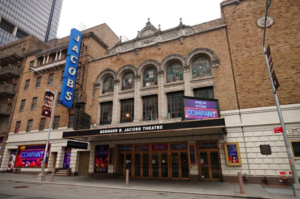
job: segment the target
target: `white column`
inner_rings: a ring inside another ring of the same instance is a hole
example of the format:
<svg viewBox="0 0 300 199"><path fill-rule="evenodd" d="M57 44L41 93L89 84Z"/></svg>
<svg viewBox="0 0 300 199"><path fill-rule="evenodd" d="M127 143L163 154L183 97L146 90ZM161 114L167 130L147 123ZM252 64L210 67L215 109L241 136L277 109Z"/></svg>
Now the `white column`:
<svg viewBox="0 0 300 199"><path fill-rule="evenodd" d="M199 181L199 175L198 164L199 166L198 161L198 159L196 153L196 148L197 144L195 143L198 143L194 140L192 141L188 141L188 144L194 144L195 148L194 147L195 153L195 165L190 165L190 169L189 170L192 182L193 181Z"/></svg>
<svg viewBox="0 0 300 199"><path fill-rule="evenodd" d="M10 158L10 156L11 150L5 148L5 150L3 154L1 166L0 171L5 171L7 170L8 162Z"/></svg>
<svg viewBox="0 0 300 199"><path fill-rule="evenodd" d="M46 56L45 57L44 55L42 64L44 65L45 64Z"/></svg>
<svg viewBox="0 0 300 199"><path fill-rule="evenodd" d="M50 57L49 53L47 56L46 63L49 63L49 55Z"/></svg>
<svg viewBox="0 0 300 199"><path fill-rule="evenodd" d="M192 93L190 83L191 78L190 77L190 67L187 65L183 67L184 79L185 90L184 93L185 96L192 96Z"/></svg>
<svg viewBox="0 0 300 199"><path fill-rule="evenodd" d="M60 147L57 153L56 168L63 168L64 157L65 153L65 148L61 147Z"/></svg>
<svg viewBox="0 0 300 199"><path fill-rule="evenodd" d="M95 173L94 172L94 168L95 154L95 145L91 143L90 144L90 151L89 166L89 172L88 170L89 174Z"/></svg>
<svg viewBox="0 0 300 199"><path fill-rule="evenodd" d="M55 60L53 61L57 61L58 53L57 51L55 55Z"/></svg>
<svg viewBox="0 0 300 199"><path fill-rule="evenodd" d="M12 35L16 36L18 28L16 25L13 30Z"/></svg>
<svg viewBox="0 0 300 199"><path fill-rule="evenodd" d="M61 60L62 52L63 51L59 51L59 58L57 59Z"/></svg>
<svg viewBox="0 0 300 199"><path fill-rule="evenodd" d="M37 58L34 63L34 67L38 66L37 65L37 60L38 62Z"/></svg>
<svg viewBox="0 0 300 199"><path fill-rule="evenodd" d="M143 108L142 104L142 100L140 96L140 78L141 80L140 76L136 76L134 79L135 83L134 81L135 88L133 89L135 89L134 106L134 122L138 122L142 121L142 109L143 111L142 106Z"/></svg>
<svg viewBox="0 0 300 199"><path fill-rule="evenodd" d="M166 94L164 92L164 71L159 71L158 74L158 106L158 114L159 120L162 120L167 119L167 105Z"/></svg>
<svg viewBox="0 0 300 199"><path fill-rule="evenodd" d="M114 83L114 87L113 104L113 108L112 113L113 111L112 120L112 124L116 124L120 123L120 100L118 99L119 85L120 84L119 80L116 80Z"/></svg>
<svg viewBox="0 0 300 199"><path fill-rule="evenodd" d="M79 153L77 149L72 149L71 154L70 168L71 170L72 175L76 174L77 172L78 174L79 160Z"/></svg>
<svg viewBox="0 0 300 199"><path fill-rule="evenodd" d="M112 159L113 164L112 165L108 165L108 173L112 175L116 173L116 169L117 165L116 163L117 159L117 145L111 144L110 143L109 148L114 148L113 155L113 161Z"/></svg>

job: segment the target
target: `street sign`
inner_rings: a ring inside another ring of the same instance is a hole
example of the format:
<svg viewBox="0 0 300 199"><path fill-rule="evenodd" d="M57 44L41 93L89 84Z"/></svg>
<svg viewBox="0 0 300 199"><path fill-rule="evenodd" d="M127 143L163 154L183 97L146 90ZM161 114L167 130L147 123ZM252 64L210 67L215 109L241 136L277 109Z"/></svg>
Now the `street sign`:
<svg viewBox="0 0 300 199"><path fill-rule="evenodd" d="M279 133L283 133L283 131L282 127L274 127L273 130L275 134Z"/></svg>
<svg viewBox="0 0 300 199"><path fill-rule="evenodd" d="M276 76L273 63L271 53L270 46L268 46L267 51L267 56L270 68L270 72L272 77L272 83L273 83L276 90L277 92L277 90L280 86L280 85Z"/></svg>

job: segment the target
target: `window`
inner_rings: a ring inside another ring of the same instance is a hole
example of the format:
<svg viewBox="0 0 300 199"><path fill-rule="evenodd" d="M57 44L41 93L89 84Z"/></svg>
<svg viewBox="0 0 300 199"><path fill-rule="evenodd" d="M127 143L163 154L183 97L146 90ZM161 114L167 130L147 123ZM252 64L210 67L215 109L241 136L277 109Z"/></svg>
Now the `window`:
<svg viewBox="0 0 300 199"><path fill-rule="evenodd" d="M192 67L192 76L193 78L206 76L210 76L212 75L211 68L210 64L208 59L204 58L199 58L194 61L193 60Z"/></svg>
<svg viewBox="0 0 300 199"><path fill-rule="evenodd" d="M155 68L150 68L146 70L144 74L144 87L153 86L153 85L157 85L157 72Z"/></svg>
<svg viewBox="0 0 300 199"><path fill-rule="evenodd" d="M41 78L43 77L39 76L41 77L37 77L36 82L36 88L40 87L41 82Z"/></svg>
<svg viewBox="0 0 300 199"><path fill-rule="evenodd" d="M100 125L111 124L112 120L112 108L113 103L111 102L105 102L107 103L102 103L100 104L101 108L100 117Z"/></svg>
<svg viewBox="0 0 300 199"><path fill-rule="evenodd" d="M171 93L167 94L168 104L168 118L173 118L182 117L182 114L181 116L183 106L182 105L183 98L181 97L185 94L182 92L173 92L175 93Z"/></svg>
<svg viewBox="0 0 300 199"><path fill-rule="evenodd" d="M81 67L78 67L77 70L76 80L80 80L81 74Z"/></svg>
<svg viewBox="0 0 300 199"><path fill-rule="evenodd" d="M123 77L122 86L122 90L125 90L134 88L134 84L133 73L128 73Z"/></svg>
<svg viewBox="0 0 300 199"><path fill-rule="evenodd" d="M46 118L41 118L40 123L39 131L44 131L45 127Z"/></svg>
<svg viewBox="0 0 300 199"><path fill-rule="evenodd" d="M103 94L108 93L110 93L114 91L114 81L113 77L110 76L106 78L103 83Z"/></svg>
<svg viewBox="0 0 300 199"><path fill-rule="evenodd" d="M31 110L32 108L32 110L36 108L37 98L38 97L34 97L32 100Z"/></svg>
<svg viewBox="0 0 300 199"><path fill-rule="evenodd" d="M175 81L178 81L183 80L183 73L181 64L180 64L176 62L171 64L167 67L167 83Z"/></svg>
<svg viewBox="0 0 300 199"><path fill-rule="evenodd" d="M16 122L15 131L13 132L18 133L19 133L20 128L21 124L21 121L18 121Z"/></svg>
<svg viewBox="0 0 300 199"><path fill-rule="evenodd" d="M74 114L70 115L69 114L69 119L68 128L73 128L74 120Z"/></svg>
<svg viewBox="0 0 300 199"><path fill-rule="evenodd" d="M61 75L61 83L63 81L64 71L65 70L62 70Z"/></svg>
<svg viewBox="0 0 300 199"><path fill-rule="evenodd" d="M55 116L54 120L53 129L58 129L59 128L59 124L60 116Z"/></svg>
<svg viewBox="0 0 300 199"><path fill-rule="evenodd" d="M127 100L122 100L121 103L121 120L120 122L122 123L133 122L134 116L134 99L129 99Z"/></svg>
<svg viewBox="0 0 300 199"><path fill-rule="evenodd" d="M158 97L156 96L151 96L147 97L143 97L143 121L152 120L157 120L158 116Z"/></svg>
<svg viewBox="0 0 300 199"><path fill-rule="evenodd" d="M18 111L24 111L25 103L26 103L26 99L25 99L21 101L20 110Z"/></svg>
<svg viewBox="0 0 300 199"><path fill-rule="evenodd" d="M207 98L214 99L214 92L213 87L204 87L206 88L202 88L194 89L194 96L196 97L203 98Z"/></svg>
<svg viewBox="0 0 300 199"><path fill-rule="evenodd" d="M28 79L27 81L26 79L25 86L24 90L28 90L30 82L30 79Z"/></svg>
<svg viewBox="0 0 300 199"><path fill-rule="evenodd" d="M28 120L27 127L26 133L27 132L31 132L33 120Z"/></svg>
<svg viewBox="0 0 300 199"><path fill-rule="evenodd" d="M30 61L29 67L33 67L34 65L34 61Z"/></svg>
<svg viewBox="0 0 300 199"><path fill-rule="evenodd" d="M74 90L73 103L75 103L79 102L79 100L78 89L76 89Z"/></svg>
<svg viewBox="0 0 300 199"><path fill-rule="evenodd" d="M300 158L300 140L296 141L290 141L290 143L292 151L294 158L298 158L296 159Z"/></svg>
<svg viewBox="0 0 300 199"><path fill-rule="evenodd" d="M54 77L54 73L50 74L49 75L49 80L48 85L49 85L51 81L52 84Z"/></svg>

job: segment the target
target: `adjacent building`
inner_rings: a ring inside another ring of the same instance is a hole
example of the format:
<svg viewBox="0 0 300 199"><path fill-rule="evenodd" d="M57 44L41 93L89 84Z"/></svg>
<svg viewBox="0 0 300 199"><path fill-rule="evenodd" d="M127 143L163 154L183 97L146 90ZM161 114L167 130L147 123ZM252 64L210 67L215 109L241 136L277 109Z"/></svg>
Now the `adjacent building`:
<svg viewBox="0 0 300 199"><path fill-rule="evenodd" d="M57 38L57 33L60 16L63 0L50 0L40 1L36 0L28 1L12 1L0 0L0 46L4 45L30 35L32 35L39 39L43 41L46 41Z"/></svg>
<svg viewBox="0 0 300 199"><path fill-rule="evenodd" d="M31 82L27 90L20 88L2 162L1 171L6 171L6 165L12 152L17 155L17 167L21 168L21 172L40 172L40 160L27 161L29 150L44 150L48 129L52 128L46 172L50 172L54 166L58 170L68 169L72 175L87 175L93 177L124 177L127 169L131 178L148 178L189 180L193 181L204 180L237 181L237 172L242 172L247 183L266 183L279 184L283 176L291 178L290 167L282 134L273 134L273 127L280 126L262 49L263 25L266 2L258 0L228 0L221 3L222 18L193 26L186 25L180 20L178 26L167 30L162 30L148 22L135 39L123 42L104 24L96 30L85 30L82 37L82 52L77 73L77 86L75 92L74 108L68 109L58 104L55 109L53 126L49 128L49 119L41 115L44 92L52 87L38 75L26 71L22 77L20 85L25 88L27 80ZM273 60L280 85L278 93L299 176L300 111L299 90L299 41L299 25L295 22L300 18L298 2L277 2L272 2L267 22L267 44L271 44ZM65 38L51 42L52 48L27 56L24 72L32 65L57 85L61 82L65 59L66 44L69 38ZM75 119L75 109L83 111L91 116L91 129L73 130ZM87 149L67 148L70 140L77 142L89 143ZM271 148L271 154L263 155L260 148L264 145ZM193 100L198 105L192 108L183 99ZM185 119L202 115L202 120L187 120ZM284 17L285 10L289 10L289 15Z"/></svg>

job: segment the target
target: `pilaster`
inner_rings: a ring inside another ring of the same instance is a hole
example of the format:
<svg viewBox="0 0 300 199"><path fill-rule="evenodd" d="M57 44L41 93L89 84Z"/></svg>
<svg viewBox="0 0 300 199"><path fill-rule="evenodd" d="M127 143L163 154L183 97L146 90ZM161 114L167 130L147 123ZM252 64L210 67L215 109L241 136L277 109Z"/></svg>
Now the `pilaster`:
<svg viewBox="0 0 300 199"><path fill-rule="evenodd" d="M141 80L140 76L135 76L134 80L135 82L134 81L135 86L134 101L134 122L138 122L142 121L141 115L142 111L142 100L140 96L140 82L141 84L140 80Z"/></svg>
<svg viewBox="0 0 300 199"><path fill-rule="evenodd" d="M162 70L160 71L158 71L158 76L157 74L158 80L158 114L159 120L162 120L167 118L167 106L166 94L164 92L164 71Z"/></svg>
<svg viewBox="0 0 300 199"><path fill-rule="evenodd" d="M120 123L120 100L118 99L118 95L120 82L119 80L115 80L114 83L114 93L113 97L114 95L113 102L113 109L112 124L116 124Z"/></svg>
<svg viewBox="0 0 300 199"><path fill-rule="evenodd" d="M186 66L183 66L184 79L185 87L184 95L187 96L192 96L192 93L190 87L191 89L190 79L191 81L190 72L190 66L188 65L184 65Z"/></svg>

